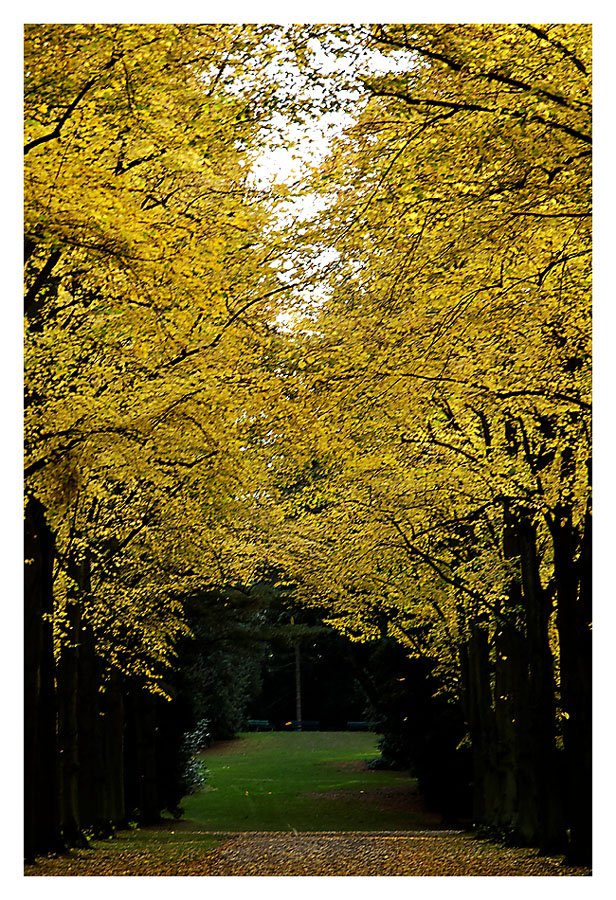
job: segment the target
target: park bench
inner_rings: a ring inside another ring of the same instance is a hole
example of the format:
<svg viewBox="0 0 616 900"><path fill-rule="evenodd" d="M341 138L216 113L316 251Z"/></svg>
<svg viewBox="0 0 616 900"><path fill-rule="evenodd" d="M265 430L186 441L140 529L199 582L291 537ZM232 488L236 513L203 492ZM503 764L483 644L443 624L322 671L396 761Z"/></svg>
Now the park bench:
<svg viewBox="0 0 616 900"><path fill-rule="evenodd" d="M269 720L258 720L252 719L248 721L248 727L250 731L273 731L273 725L270 724Z"/></svg>
<svg viewBox="0 0 616 900"><path fill-rule="evenodd" d="M367 731L372 729L372 724L367 722L361 721L347 721L347 730L360 730Z"/></svg>
<svg viewBox="0 0 616 900"><path fill-rule="evenodd" d="M314 731L320 729L320 721L302 720L300 721L292 721L290 724L294 729L303 731L308 730Z"/></svg>

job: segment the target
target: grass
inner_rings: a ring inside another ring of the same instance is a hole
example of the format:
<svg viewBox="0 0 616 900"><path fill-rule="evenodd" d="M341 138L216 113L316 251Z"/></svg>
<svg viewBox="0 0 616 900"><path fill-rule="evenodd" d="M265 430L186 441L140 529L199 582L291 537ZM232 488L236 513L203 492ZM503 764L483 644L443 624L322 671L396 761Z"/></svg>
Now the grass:
<svg viewBox="0 0 616 900"><path fill-rule="evenodd" d="M25 869L25 875L172 875L195 874L206 855L222 838L225 832L260 831L308 832L321 831L399 831L440 827L439 817L426 810L416 792L416 781L403 773L369 770L364 763L378 755L376 735L359 732L318 732L290 733L243 734L236 740L217 744L201 755L211 773L203 791L184 799L185 816L180 820L166 818L162 824L119 832L113 839L93 841L91 849L74 851L59 857L45 857Z"/></svg>
<svg viewBox="0 0 616 900"><path fill-rule="evenodd" d="M114 839L94 841L91 849L71 851L65 855L43 857L23 869L26 876L144 876L310 874L300 867L314 855L315 875L400 875L531 875L590 874L590 870L559 871L560 858L537 857L536 851L507 848L447 833L437 842L433 836L402 837L391 834L362 843L358 836L344 839L344 855L338 846L319 838L316 844L292 837L277 856L280 871L272 871L267 854L233 862L233 841L230 846L232 870L217 868L224 855L211 853L228 832L255 831L312 832L408 831L439 828L439 818L426 810L417 794L415 780L401 773L368 770L363 763L377 754L376 737L367 733L246 733L237 740L218 744L202 755L212 774L204 791L185 799L186 817L182 820L167 818L163 824L119 832ZM396 858L406 856L406 870L397 868Z"/></svg>
<svg viewBox="0 0 616 900"><path fill-rule="evenodd" d="M201 754L211 774L203 791L184 799L185 818L176 827L194 831L351 831L396 830L437 827L438 819L426 812L416 794L416 781L404 773L368 770L364 763L378 755L376 735L359 732L312 732L296 733L270 732L243 734L236 740L217 745Z"/></svg>

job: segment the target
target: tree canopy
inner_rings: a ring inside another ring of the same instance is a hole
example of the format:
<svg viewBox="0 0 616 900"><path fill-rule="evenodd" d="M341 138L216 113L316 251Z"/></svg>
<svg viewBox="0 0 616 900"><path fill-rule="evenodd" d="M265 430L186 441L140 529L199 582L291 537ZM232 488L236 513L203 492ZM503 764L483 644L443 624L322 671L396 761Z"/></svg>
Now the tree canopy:
<svg viewBox="0 0 616 900"><path fill-rule="evenodd" d="M590 744L591 186L591 27L583 25L387 25L30 25L25 32L25 249L26 493L34 523L40 505L49 534L50 558L35 548L27 563L42 600L33 604L33 622L51 620L55 664L64 672L83 631L90 635L102 686L118 675L165 696L164 677L186 625L185 599L258 583L274 571L296 598L354 641L396 640L408 656L428 660L439 693L463 712L474 757L475 820L547 846L569 841L581 858L588 852ZM294 147L299 140L297 180L259 184L254 170L273 146ZM319 127L327 136L327 151L306 149ZM557 811L563 778L571 785L567 808Z"/></svg>

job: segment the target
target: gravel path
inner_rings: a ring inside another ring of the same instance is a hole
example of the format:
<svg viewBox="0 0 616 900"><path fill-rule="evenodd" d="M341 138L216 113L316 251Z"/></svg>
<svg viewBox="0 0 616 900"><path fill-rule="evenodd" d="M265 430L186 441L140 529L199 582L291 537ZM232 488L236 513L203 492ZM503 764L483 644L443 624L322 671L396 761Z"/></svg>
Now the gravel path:
<svg viewBox="0 0 616 900"><path fill-rule="evenodd" d="M563 866L560 858L538 856L536 851L500 847L484 841L479 841L464 833L439 831L408 833L304 833L295 835L287 833L264 833L240 835L227 839L210 862L210 875L360 876L519 875L570 875L583 873Z"/></svg>
<svg viewBox="0 0 616 900"><path fill-rule="evenodd" d="M502 847L457 831L422 831L418 832L342 833L307 833L271 832L241 833L224 836L214 850L205 851L198 841L173 846L152 844L135 852L117 853L101 845L94 851L74 851L67 856L43 859L35 866L26 867L26 875L82 876L87 875L245 876L576 876L591 874L590 870L563 866L562 857L540 856L536 850Z"/></svg>

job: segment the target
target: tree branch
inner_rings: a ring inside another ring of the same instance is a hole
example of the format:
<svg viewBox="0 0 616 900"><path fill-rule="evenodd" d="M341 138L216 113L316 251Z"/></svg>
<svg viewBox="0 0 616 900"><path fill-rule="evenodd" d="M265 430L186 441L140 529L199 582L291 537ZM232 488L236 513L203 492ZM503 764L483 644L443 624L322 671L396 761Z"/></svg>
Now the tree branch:
<svg viewBox="0 0 616 900"><path fill-rule="evenodd" d="M51 253L44 265L36 277L32 285L24 297L24 312L26 316L30 316L33 311L33 305L38 294L61 256L60 251L56 250Z"/></svg>
<svg viewBox="0 0 616 900"><path fill-rule="evenodd" d="M62 115L58 121L53 131L39 137L27 143L24 148L24 156L36 147L49 141L59 138L63 127L78 105L88 92L99 80L101 76L99 74L90 79L81 89ZM112 56L109 62L102 69L102 73L113 67L122 57L123 53L116 56Z"/></svg>

